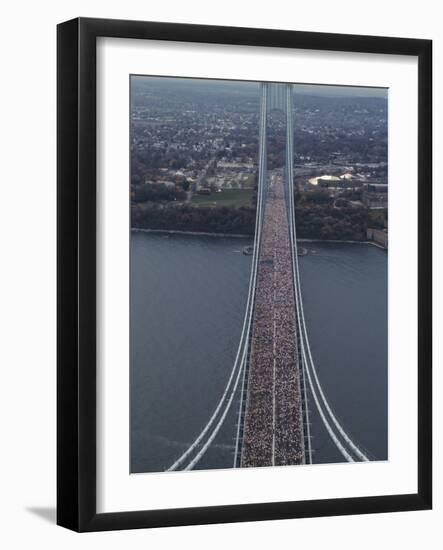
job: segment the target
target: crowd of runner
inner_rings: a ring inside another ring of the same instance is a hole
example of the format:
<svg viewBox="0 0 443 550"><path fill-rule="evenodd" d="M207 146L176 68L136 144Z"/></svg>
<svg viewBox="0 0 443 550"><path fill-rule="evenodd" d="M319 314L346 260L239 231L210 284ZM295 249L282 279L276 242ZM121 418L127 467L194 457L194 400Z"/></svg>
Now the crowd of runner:
<svg viewBox="0 0 443 550"><path fill-rule="evenodd" d="M244 467L292 464L298 464L303 461L304 447L301 395L297 351L295 309L288 221L283 179L280 175L273 175L270 180L265 202L256 289L254 318L252 327L246 404L243 434L242 457L241 462Z"/></svg>

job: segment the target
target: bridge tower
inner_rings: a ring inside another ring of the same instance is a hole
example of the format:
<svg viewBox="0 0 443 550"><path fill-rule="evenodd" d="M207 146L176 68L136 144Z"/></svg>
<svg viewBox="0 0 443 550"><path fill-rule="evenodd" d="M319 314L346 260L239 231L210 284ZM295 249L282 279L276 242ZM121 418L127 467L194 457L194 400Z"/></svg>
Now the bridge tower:
<svg viewBox="0 0 443 550"><path fill-rule="evenodd" d="M279 83L267 83L266 86L268 87L267 104L267 111L277 110L275 109L285 112L286 108L286 93L287 85Z"/></svg>

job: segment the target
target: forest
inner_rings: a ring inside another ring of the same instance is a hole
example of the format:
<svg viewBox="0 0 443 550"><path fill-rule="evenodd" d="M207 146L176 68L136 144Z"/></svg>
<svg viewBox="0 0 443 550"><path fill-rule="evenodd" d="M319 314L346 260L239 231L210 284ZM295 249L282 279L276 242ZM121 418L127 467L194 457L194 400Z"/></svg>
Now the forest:
<svg viewBox="0 0 443 550"><path fill-rule="evenodd" d="M233 234L253 235L255 227L255 209L251 207L228 207L224 206L216 207L197 207L185 204L178 205L150 202L132 204L132 227L137 228ZM297 237L302 238L332 240L365 240L368 217L367 208L354 206L337 208L333 204L320 202L304 201L296 203Z"/></svg>
<svg viewBox="0 0 443 550"><path fill-rule="evenodd" d="M133 228L172 230L179 231L250 235L254 234L255 222L255 209L246 207L196 207L184 204L175 206L166 206L156 203L145 203L137 205L132 205L131 220Z"/></svg>

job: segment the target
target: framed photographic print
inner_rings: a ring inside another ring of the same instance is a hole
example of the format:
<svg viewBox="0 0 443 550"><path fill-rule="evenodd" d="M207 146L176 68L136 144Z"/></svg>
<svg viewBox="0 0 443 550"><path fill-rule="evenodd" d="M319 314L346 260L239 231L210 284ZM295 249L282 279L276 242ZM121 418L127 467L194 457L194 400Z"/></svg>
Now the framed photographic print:
<svg viewBox="0 0 443 550"><path fill-rule="evenodd" d="M432 44L427 40L79 18L58 25L58 524L79 531L88 531L429 509L432 501L431 266L431 156Z"/></svg>

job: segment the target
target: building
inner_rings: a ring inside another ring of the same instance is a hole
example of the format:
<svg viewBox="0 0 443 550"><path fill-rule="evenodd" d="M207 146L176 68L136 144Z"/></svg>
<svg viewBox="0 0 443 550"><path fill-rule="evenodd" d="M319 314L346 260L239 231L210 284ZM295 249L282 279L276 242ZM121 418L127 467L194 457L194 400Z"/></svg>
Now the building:
<svg viewBox="0 0 443 550"><path fill-rule="evenodd" d="M368 241L372 241L378 244L386 249L388 248L388 234L387 229L376 229L368 228L367 231L367 239Z"/></svg>
<svg viewBox="0 0 443 550"><path fill-rule="evenodd" d="M388 185L386 184L375 183L365 184L365 188L362 194L362 201L364 205L368 208L386 208L388 201Z"/></svg>

